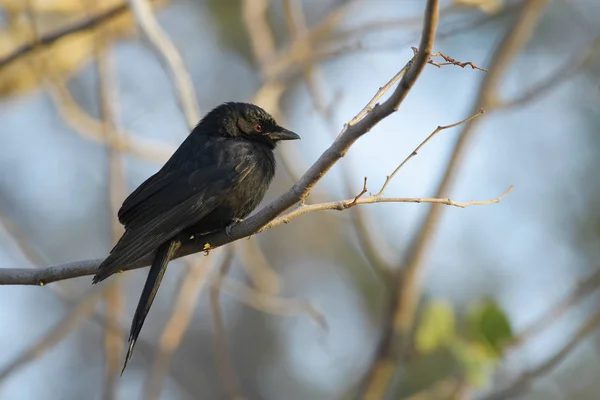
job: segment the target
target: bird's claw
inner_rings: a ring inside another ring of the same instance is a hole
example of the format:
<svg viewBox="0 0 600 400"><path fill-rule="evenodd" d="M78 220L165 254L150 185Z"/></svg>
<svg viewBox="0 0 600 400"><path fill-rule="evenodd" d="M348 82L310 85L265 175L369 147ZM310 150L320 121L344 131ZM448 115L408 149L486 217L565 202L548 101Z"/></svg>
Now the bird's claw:
<svg viewBox="0 0 600 400"><path fill-rule="evenodd" d="M226 235L231 239L233 239L231 235L231 231L233 227L234 226L238 223L241 222L245 221L244 220L240 218L233 218L232 221L232 223L227 226L226 225L225 231Z"/></svg>

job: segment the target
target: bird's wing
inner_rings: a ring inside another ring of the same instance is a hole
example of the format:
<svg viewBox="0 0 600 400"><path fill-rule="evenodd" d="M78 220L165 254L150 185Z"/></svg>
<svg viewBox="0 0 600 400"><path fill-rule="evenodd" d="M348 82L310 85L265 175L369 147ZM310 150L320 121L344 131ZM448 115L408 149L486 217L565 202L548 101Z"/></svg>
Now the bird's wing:
<svg viewBox="0 0 600 400"><path fill-rule="evenodd" d="M125 233L99 268L95 281L101 281L121 268L155 250L161 245L182 231L198 222L219 205L228 195L251 171L257 165L247 158L236 165L226 163L181 175L174 172L152 177L130 196L124 203L119 213L119 218L126 228Z"/></svg>

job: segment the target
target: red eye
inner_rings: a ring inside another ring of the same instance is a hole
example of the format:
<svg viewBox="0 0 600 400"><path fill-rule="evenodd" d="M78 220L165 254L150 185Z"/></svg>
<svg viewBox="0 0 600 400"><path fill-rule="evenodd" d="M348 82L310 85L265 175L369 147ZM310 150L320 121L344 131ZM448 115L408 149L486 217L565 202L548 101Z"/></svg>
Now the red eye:
<svg viewBox="0 0 600 400"><path fill-rule="evenodd" d="M259 133L263 131L263 128L261 124L259 123L255 123L254 127L257 133L258 131Z"/></svg>

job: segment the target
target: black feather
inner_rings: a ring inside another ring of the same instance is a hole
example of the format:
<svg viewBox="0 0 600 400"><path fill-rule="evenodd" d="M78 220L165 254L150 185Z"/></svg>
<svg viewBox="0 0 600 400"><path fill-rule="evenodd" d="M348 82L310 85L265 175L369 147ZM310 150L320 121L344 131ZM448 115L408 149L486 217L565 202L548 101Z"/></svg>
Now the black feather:
<svg viewBox="0 0 600 400"><path fill-rule="evenodd" d="M125 226L125 232L108 256L99 267L92 283L98 283L125 267L150 254L154 254L154 259L132 324L129 348L125 365L131 356L134 345L159 286L168 263L175 255L182 241L191 236L196 236L224 229L234 221L246 217L261 201L275 173L275 161L273 150L279 140L300 139L297 135L279 126L271 116L258 106L244 103L226 103L211 111L205 116L161 169L138 187L124 202L118 213L119 221Z"/></svg>

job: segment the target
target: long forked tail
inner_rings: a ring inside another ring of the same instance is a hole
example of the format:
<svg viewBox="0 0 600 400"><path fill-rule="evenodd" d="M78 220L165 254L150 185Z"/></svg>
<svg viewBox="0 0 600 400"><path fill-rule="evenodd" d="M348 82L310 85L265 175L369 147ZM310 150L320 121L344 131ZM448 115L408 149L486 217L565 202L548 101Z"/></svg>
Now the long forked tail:
<svg viewBox="0 0 600 400"><path fill-rule="evenodd" d="M134 346L139 335L146 317L156 295L169 262L173 257L175 253L181 245L181 242L177 240L170 240L159 247L156 251L154 259L149 271L148 276L146 281L132 322L129 339L129 347L121 374L122 375L126 367L128 362L131 358Z"/></svg>

